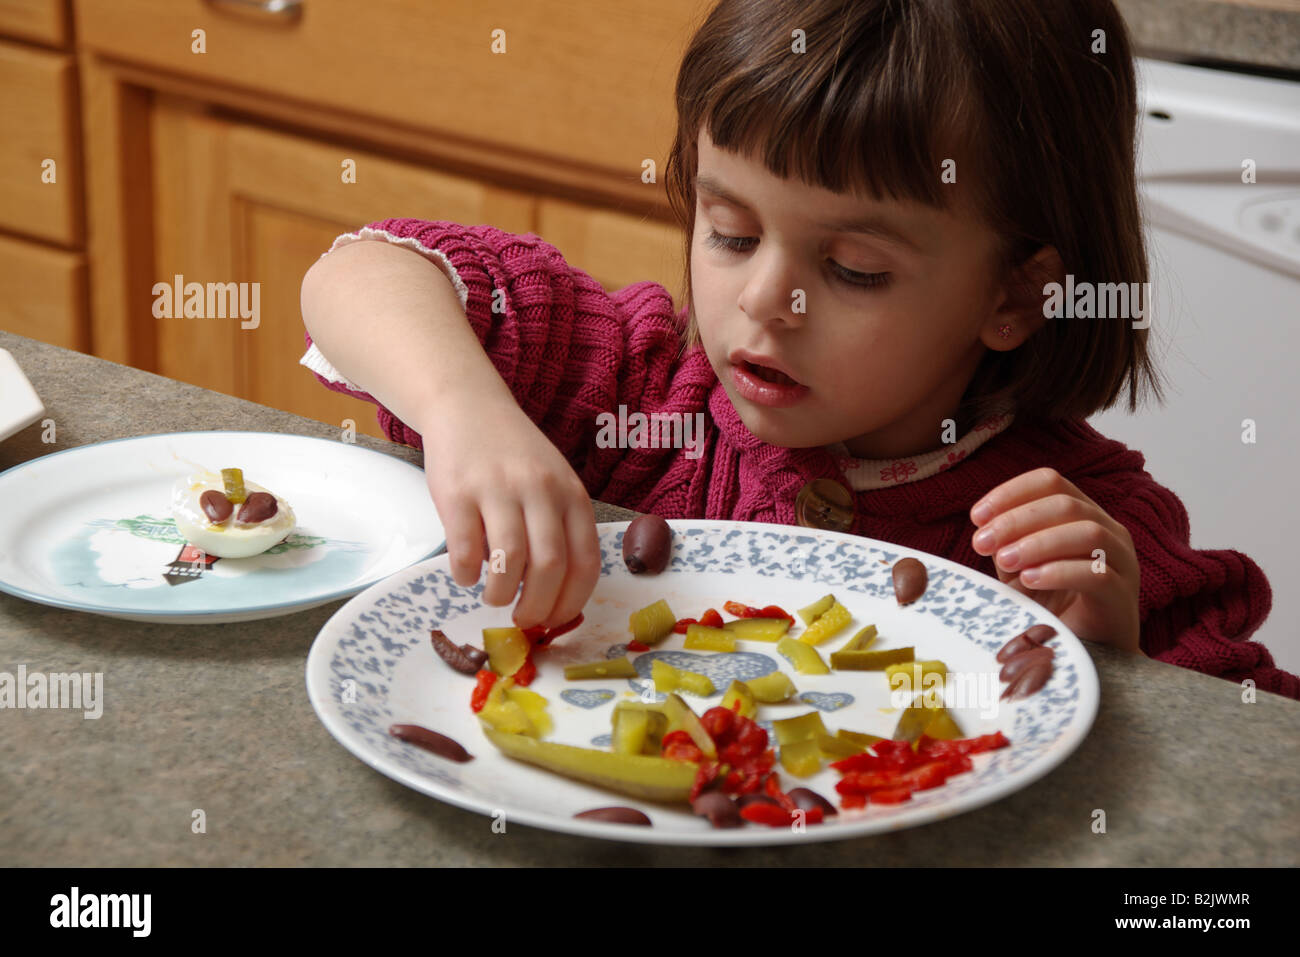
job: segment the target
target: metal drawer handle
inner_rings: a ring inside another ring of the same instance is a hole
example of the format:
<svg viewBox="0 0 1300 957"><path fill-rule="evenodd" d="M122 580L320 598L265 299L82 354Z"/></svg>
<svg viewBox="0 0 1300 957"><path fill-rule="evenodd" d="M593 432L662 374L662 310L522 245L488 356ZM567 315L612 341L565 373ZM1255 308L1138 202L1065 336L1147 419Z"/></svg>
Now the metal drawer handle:
<svg viewBox="0 0 1300 957"><path fill-rule="evenodd" d="M241 12L263 15L283 20L295 19L302 15L302 0L203 0L213 7L232 7Z"/></svg>

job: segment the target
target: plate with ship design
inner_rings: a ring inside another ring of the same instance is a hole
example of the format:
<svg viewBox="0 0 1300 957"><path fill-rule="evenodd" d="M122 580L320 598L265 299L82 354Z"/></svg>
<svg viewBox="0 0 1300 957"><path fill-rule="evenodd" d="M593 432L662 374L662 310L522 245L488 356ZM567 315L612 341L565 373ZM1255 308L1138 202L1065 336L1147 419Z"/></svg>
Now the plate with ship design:
<svg viewBox="0 0 1300 957"><path fill-rule="evenodd" d="M178 624L238 622L278 616L348 597L408 566L437 554L446 542L421 468L348 442L289 434L229 431L156 434L108 441L55 452L0 473L0 589L38 603L124 619ZM215 557L190 544L178 529L170 507L174 485L199 469L217 472L233 467L289 504L297 523L288 536L259 555L236 559Z"/></svg>

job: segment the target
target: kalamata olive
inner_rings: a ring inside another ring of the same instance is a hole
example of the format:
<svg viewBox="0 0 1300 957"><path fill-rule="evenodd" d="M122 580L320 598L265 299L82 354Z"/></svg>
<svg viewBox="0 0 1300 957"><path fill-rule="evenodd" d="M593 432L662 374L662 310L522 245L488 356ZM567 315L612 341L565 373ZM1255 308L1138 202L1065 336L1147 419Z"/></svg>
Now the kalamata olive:
<svg viewBox="0 0 1300 957"><path fill-rule="evenodd" d="M1029 650L1023 651L1006 661L1000 673L1000 681L1011 682L1015 680L1017 676L1038 662L1046 661L1050 669L1055 653L1050 649L1032 646Z"/></svg>
<svg viewBox="0 0 1300 957"><path fill-rule="evenodd" d="M906 557L895 563L892 570L893 582L897 600L900 605L907 605L921 597L927 587L927 574L925 566L916 558Z"/></svg>
<svg viewBox="0 0 1300 957"><path fill-rule="evenodd" d="M389 727L390 735L408 743L413 744L449 760L464 763L474 758L454 739L418 725L396 724Z"/></svg>
<svg viewBox="0 0 1300 957"><path fill-rule="evenodd" d="M651 819L642 811L632 808L620 806L612 806L593 809L577 813L573 817L623 824L647 826L652 826Z"/></svg>
<svg viewBox="0 0 1300 957"><path fill-rule="evenodd" d="M489 658L486 652L468 644L458 646L453 643L440 630L431 629L431 640L436 653L452 668L464 674L475 675Z"/></svg>
<svg viewBox="0 0 1300 957"><path fill-rule="evenodd" d="M837 815L837 811L833 804L821 795L811 789L800 787L788 791L788 796L794 801L797 807L806 811L816 808L820 808L825 816Z"/></svg>
<svg viewBox="0 0 1300 957"><path fill-rule="evenodd" d="M740 810L753 804L768 804L779 806L779 802L769 795L764 793L749 793L738 796L735 803Z"/></svg>
<svg viewBox="0 0 1300 957"><path fill-rule="evenodd" d="M649 573L658 575L666 566L671 556L672 530L662 517L650 513L634 519L628 526L623 539L623 555L626 566L634 574Z"/></svg>
<svg viewBox="0 0 1300 957"><path fill-rule="evenodd" d="M1036 624L1025 631L1023 634L1029 641L1041 646L1057 634L1056 630L1048 624Z"/></svg>
<svg viewBox="0 0 1300 957"><path fill-rule="evenodd" d="M731 828L743 826L744 820L740 816L736 803L721 790L705 791L692 801L692 808L695 815L707 817L714 828Z"/></svg>
<svg viewBox="0 0 1300 957"><path fill-rule="evenodd" d="M1052 674L1053 666L1051 658L1035 657L1026 668L1018 673L1001 695L1001 699L1012 699L1026 697L1036 692L1045 684Z"/></svg>
<svg viewBox="0 0 1300 957"><path fill-rule="evenodd" d="M227 520L233 511L233 505L221 491L210 489L202 493L199 500L201 508L210 521L218 524Z"/></svg>
<svg viewBox="0 0 1300 957"><path fill-rule="evenodd" d="M1005 644L997 653L996 660L1003 663L1022 653L1039 647L1023 633L1016 636Z"/></svg>
<svg viewBox="0 0 1300 957"><path fill-rule="evenodd" d="M275 516L278 510L278 505L274 496L266 492L252 492L241 507L237 517L240 522L252 524L265 521Z"/></svg>

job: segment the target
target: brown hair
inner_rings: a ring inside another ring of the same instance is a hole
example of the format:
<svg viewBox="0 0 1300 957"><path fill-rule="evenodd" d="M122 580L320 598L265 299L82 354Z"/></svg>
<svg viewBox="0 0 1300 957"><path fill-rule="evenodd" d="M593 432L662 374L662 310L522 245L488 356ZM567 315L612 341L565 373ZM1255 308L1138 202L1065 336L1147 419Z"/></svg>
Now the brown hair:
<svg viewBox="0 0 1300 957"><path fill-rule="evenodd" d="M975 183L972 202L987 225L1002 238L1005 276L1045 245L1053 245L1077 281L1146 283L1148 271L1135 176L1136 86L1129 36L1112 0L720 0L695 33L683 58L676 85L678 128L665 171L669 202L685 232L685 286L689 319L682 352L701 343L691 293L690 253L695 222L698 134L705 127L717 148L754 158L779 178L792 178L837 192L906 199L948 209L950 193L940 181L941 161L960 150L963 182ZM957 421L973 423L1011 403L1019 415L1049 419L1085 417L1114 404L1128 378L1128 410L1136 412L1140 377L1164 400L1155 368L1147 353L1147 329L1134 329L1127 319L1050 319L1013 351L987 350L963 397ZM796 29L804 31L807 53L792 52Z"/></svg>

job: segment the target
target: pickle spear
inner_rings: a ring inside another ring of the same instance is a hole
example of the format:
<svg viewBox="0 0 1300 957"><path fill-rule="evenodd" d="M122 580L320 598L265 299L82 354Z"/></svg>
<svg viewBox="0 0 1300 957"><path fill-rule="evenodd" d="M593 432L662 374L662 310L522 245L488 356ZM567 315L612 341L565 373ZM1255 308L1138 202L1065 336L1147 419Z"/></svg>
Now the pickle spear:
<svg viewBox="0 0 1300 957"><path fill-rule="evenodd" d="M483 731L492 743L507 756L564 776L649 801L672 803L688 802L698 767L695 763L644 755L629 755L540 741L523 735L501 732L484 725Z"/></svg>

